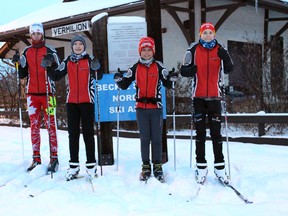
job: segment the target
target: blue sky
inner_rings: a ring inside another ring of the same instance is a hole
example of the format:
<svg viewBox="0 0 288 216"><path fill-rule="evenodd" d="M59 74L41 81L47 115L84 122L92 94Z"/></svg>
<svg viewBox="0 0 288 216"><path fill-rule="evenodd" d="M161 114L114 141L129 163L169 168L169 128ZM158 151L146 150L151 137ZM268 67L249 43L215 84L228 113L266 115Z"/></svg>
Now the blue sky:
<svg viewBox="0 0 288 216"><path fill-rule="evenodd" d="M2 25L8 23L32 12L56 3L62 2L62 0L0 0L0 4L1 6L5 5L5 7L0 7L2 8L1 13L0 25Z"/></svg>

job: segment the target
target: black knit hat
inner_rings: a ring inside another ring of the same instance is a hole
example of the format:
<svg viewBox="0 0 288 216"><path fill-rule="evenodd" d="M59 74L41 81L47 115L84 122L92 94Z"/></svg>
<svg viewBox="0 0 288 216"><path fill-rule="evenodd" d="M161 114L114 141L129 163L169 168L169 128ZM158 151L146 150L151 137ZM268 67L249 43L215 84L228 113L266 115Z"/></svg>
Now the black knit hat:
<svg viewBox="0 0 288 216"><path fill-rule="evenodd" d="M78 35L74 36L71 40L71 48L73 51L73 45L75 42L76 41L81 41L82 42L84 46L84 50L86 50L86 42L83 36L81 35Z"/></svg>

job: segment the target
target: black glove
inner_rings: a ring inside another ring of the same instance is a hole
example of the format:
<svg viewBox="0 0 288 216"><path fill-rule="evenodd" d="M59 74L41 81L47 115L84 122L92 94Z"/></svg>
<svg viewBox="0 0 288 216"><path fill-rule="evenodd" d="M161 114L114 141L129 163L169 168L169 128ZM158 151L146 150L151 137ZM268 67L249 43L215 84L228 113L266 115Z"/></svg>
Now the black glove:
<svg viewBox="0 0 288 216"><path fill-rule="evenodd" d="M168 79L169 80L173 82L176 82L178 79L178 73L174 71L176 70L173 68L171 72L170 70L169 73L167 77Z"/></svg>
<svg viewBox="0 0 288 216"><path fill-rule="evenodd" d="M123 75L119 72L118 72L114 74L114 81L117 83L121 81L122 81L123 77Z"/></svg>
<svg viewBox="0 0 288 216"><path fill-rule="evenodd" d="M48 53L45 55L44 56L41 62L41 66L45 68L47 67L51 67L52 65L56 63L53 55L54 54Z"/></svg>
<svg viewBox="0 0 288 216"><path fill-rule="evenodd" d="M97 58L94 58L91 62L90 66L92 70L98 70L100 68L100 64Z"/></svg>
<svg viewBox="0 0 288 216"><path fill-rule="evenodd" d="M16 63L20 61L20 55L17 53L13 55L12 59L12 63Z"/></svg>
<svg viewBox="0 0 288 216"><path fill-rule="evenodd" d="M183 77L191 77L195 76L195 75L197 71L197 66L195 65L191 65L192 64L188 65L182 65L180 69L180 72Z"/></svg>
<svg viewBox="0 0 288 216"><path fill-rule="evenodd" d="M228 52L224 47L220 46L218 49L217 56L218 54L219 58L225 61L229 61L230 57L228 53Z"/></svg>

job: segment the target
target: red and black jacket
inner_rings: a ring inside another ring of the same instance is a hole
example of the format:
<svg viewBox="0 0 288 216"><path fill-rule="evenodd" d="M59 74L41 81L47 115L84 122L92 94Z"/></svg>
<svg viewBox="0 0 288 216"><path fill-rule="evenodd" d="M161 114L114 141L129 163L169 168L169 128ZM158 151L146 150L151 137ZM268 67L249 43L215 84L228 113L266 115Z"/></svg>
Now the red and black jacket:
<svg viewBox="0 0 288 216"><path fill-rule="evenodd" d="M25 48L22 54L21 59L21 63L19 69L19 75L20 79L27 77L26 92L27 94L42 95L46 95L46 78L47 78L48 82L48 93L50 94L55 93L55 85L53 81L48 78L46 73L46 69L41 66L41 62L44 56L48 53L55 53L55 55L58 59L57 54L55 49L49 46L45 45L44 46L37 48L38 47L29 46ZM57 65L58 63L60 61L57 61Z"/></svg>
<svg viewBox="0 0 288 216"><path fill-rule="evenodd" d="M84 103L94 103L95 92L94 81L96 77L95 72L90 66L91 60L90 56L87 54L80 59L76 62L71 61L69 56L61 63L59 67L55 69L53 67L48 70L48 74L51 79L55 81L59 81L62 77L66 76L66 83L67 87L66 92L67 94L66 103L77 103L75 104ZM97 71L98 75L97 78L100 80L103 76Z"/></svg>
<svg viewBox="0 0 288 216"><path fill-rule="evenodd" d="M136 108L161 108L163 107L161 99L162 98L161 91L161 81L166 88L171 88L172 82L167 79L168 71L164 67L161 62L153 60L153 61L149 67L145 65L140 63L139 61L129 68L125 77L122 78L124 79L116 84L122 89L127 89L135 79L136 94L135 96L136 102Z"/></svg>
<svg viewBox="0 0 288 216"><path fill-rule="evenodd" d="M199 98L221 98L221 88L220 84L221 76L221 60L217 53L218 49L221 45L217 42L215 46L211 49L204 48L200 43L195 43L191 44L187 51L187 52L191 52L191 65L197 66L192 68L196 70L193 74L191 71L191 76L194 76L195 79L194 84L194 88L193 96ZM233 63L231 59L228 61L223 61L224 66L225 70L224 73L226 74L233 70ZM182 72L182 76L184 76Z"/></svg>

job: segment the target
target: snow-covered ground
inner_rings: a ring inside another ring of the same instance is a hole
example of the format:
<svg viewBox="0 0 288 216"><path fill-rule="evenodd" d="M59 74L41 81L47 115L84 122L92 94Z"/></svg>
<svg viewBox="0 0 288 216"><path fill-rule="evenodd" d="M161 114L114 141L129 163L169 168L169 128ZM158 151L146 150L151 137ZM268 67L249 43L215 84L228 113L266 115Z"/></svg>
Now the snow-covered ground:
<svg viewBox="0 0 288 216"><path fill-rule="evenodd" d="M21 137L21 130L18 128L1 126L0 134L0 215L42 216L85 215L132 216L145 215L170 216L205 215L218 216L251 215L255 216L288 215L288 147L282 146L259 145L233 142L229 142L230 162L232 183L244 196L253 201L253 204L246 204L229 188L225 188L218 183L213 172L213 158L211 142L207 141L207 158L209 165L208 181L201 189L197 198L191 199L198 189L194 177L194 169L190 167L190 140L176 140L176 171L174 171L174 144L173 139L168 139L168 152L169 160L163 167L168 183L161 184L152 177L146 184L138 180L141 164L139 145L139 139L133 139L119 138L119 161L118 172L115 166L103 166L103 176L98 172L99 176L94 182L95 193L86 178L66 182L64 177L68 166L69 155L68 144L68 136L66 131L58 131L60 168L53 178L44 174L49 160L48 136L46 130L41 130L42 147L41 151L42 159L42 165L36 170L29 174L24 171L31 163L30 129L23 129L24 141L24 161L23 156ZM85 175L85 157L84 144L81 136L80 158L81 162L81 175ZM114 154L116 158L116 138L114 138ZM223 150L226 156L226 143ZM195 163L193 159L193 167Z"/></svg>

